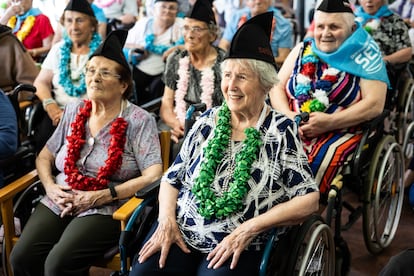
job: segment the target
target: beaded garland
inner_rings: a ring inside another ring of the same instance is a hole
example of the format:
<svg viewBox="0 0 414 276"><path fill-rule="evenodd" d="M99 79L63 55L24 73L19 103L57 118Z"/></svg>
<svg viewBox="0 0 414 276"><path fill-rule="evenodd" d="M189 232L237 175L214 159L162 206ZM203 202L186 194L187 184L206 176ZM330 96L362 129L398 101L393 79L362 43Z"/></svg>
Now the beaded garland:
<svg viewBox="0 0 414 276"><path fill-rule="evenodd" d="M192 190L199 204L198 211L205 218L210 219L214 217L220 219L224 218L242 209L243 205L243 201L249 189L247 182L250 177L250 171L253 163L262 144L260 131L253 127L244 130L246 137L243 143L243 148L236 156L236 164L233 176L233 182L230 183L228 191L224 191L222 196L218 197L211 187L214 181L217 167L221 163L231 138L231 114L226 103L224 101L218 113L218 118L217 125L214 131L214 136L208 143L207 147L204 148L204 158L202 162L199 175L195 180Z"/></svg>
<svg viewBox="0 0 414 276"><path fill-rule="evenodd" d="M122 158L124 147L126 140L126 132L128 124L124 118L120 117L115 119L111 126L110 133L112 136L110 141L110 145L108 149L108 157L105 163L105 165L99 168L96 178L83 175L79 170L76 164L80 157L80 152L85 142L86 123L90 115L92 108L92 104L90 100L84 100L84 107L81 107L74 121L71 125L72 133L66 137L68 141L67 150L67 155L65 159L64 172L66 175L66 181L73 189L90 191L95 190L99 190L107 188L109 181L109 177L115 173L122 165Z"/></svg>
<svg viewBox="0 0 414 276"><path fill-rule="evenodd" d="M172 47L184 44L184 40L182 37L178 40L175 42L173 42L169 45L161 45L163 44L155 45L154 43L155 39L155 35L153 34L147 34L145 38L145 45L146 43L145 50L152 52L158 55L161 55L166 51Z"/></svg>
<svg viewBox="0 0 414 276"><path fill-rule="evenodd" d="M78 97L86 93L86 86L84 73L80 73L79 86L75 86L71 77L70 62L70 57L72 45L73 44L69 37L65 34L63 37L64 42L60 49L61 56L61 60L59 66L59 84L63 87L66 94L73 97ZM94 32L91 40L89 44L89 56L96 50L101 42L101 38L98 33Z"/></svg>
<svg viewBox="0 0 414 276"><path fill-rule="evenodd" d="M324 112L329 105L329 99L326 93L331 90L333 85L338 79L339 70L334 68L327 68L322 72L322 76L313 84L315 77L314 77L319 59L313 52L309 43L305 48L301 62L302 66L301 70L296 79L297 83L295 87L295 91L294 95L298 102L301 112L308 112L308 113L317 111Z"/></svg>
<svg viewBox="0 0 414 276"><path fill-rule="evenodd" d="M26 38L31 31L34 25L36 18L35 16L31 15L24 20L24 21L20 29L17 31L16 36L22 43L25 38ZM17 21L17 17L16 16L12 16L9 20L7 25L12 29L14 29L15 26Z"/></svg>

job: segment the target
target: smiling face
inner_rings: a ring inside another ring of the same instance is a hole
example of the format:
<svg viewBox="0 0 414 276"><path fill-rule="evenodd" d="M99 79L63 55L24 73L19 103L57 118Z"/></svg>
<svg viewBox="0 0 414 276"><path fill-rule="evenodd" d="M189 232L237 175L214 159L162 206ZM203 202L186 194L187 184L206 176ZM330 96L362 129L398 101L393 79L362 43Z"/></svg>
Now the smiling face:
<svg viewBox="0 0 414 276"><path fill-rule="evenodd" d="M157 1L154 5L154 18L162 21L171 22L171 24L174 22L178 11L178 5L176 2L162 1Z"/></svg>
<svg viewBox="0 0 414 276"><path fill-rule="evenodd" d="M328 53L332 52L338 49L342 44L352 33L356 25L353 21L353 15L350 13L328 13L317 11L315 14L315 26L314 35L317 48L322 51Z"/></svg>
<svg viewBox="0 0 414 276"><path fill-rule="evenodd" d="M259 110L259 113L266 97L266 92L259 79L259 75L251 70L245 62L238 62L232 59L227 59L222 74L221 88L223 93L223 95L231 112L246 114L256 114Z"/></svg>
<svg viewBox="0 0 414 276"><path fill-rule="evenodd" d="M95 56L91 58L86 67L90 73L86 73L85 79L86 81L88 98L92 100L99 101L107 102L116 101L122 98L122 96L125 92L128 87L126 83L120 80L120 65L116 62L102 56Z"/></svg>

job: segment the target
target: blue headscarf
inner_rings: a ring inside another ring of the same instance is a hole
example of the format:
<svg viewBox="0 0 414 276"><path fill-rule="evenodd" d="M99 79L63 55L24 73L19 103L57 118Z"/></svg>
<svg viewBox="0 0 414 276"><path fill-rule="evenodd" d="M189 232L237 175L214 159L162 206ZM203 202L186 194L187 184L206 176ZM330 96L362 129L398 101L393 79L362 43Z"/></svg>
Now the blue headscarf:
<svg viewBox="0 0 414 276"><path fill-rule="evenodd" d="M378 45L375 41L361 26L357 21L357 28L350 37L348 37L336 51L329 53L321 52L316 46L316 44L312 37L312 50L318 57L331 66L342 71L367 79L374 80L378 80L386 83L390 87L386 66L383 60L381 52Z"/></svg>

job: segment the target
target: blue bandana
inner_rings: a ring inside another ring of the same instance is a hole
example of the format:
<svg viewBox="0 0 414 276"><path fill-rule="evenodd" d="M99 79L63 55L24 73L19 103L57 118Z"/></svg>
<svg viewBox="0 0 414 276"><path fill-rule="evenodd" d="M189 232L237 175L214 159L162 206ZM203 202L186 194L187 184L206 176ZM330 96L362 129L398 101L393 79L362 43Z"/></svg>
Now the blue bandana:
<svg viewBox="0 0 414 276"><path fill-rule="evenodd" d="M371 15L365 12L361 6L358 6L355 11L355 16L358 17L359 20L363 26L367 23L366 22L372 19L380 19L383 17L389 16L393 14L393 12L385 5L384 5L373 15Z"/></svg>
<svg viewBox="0 0 414 276"><path fill-rule="evenodd" d="M17 19L16 24L12 31L14 33L15 33L20 29L21 25L27 17L33 15L31 16L36 16L41 14L41 12L40 10L36 8L33 8L29 10L24 14L22 15L17 15L16 17Z"/></svg>
<svg viewBox="0 0 414 276"><path fill-rule="evenodd" d="M390 88L390 83L387 75L386 66L384 62L378 44L373 39L361 26L357 21L357 28L350 37L349 36L335 52L328 53L323 52L316 48L316 44L312 37L312 50L318 57L331 66L342 71L367 79L374 80L378 80L386 83Z"/></svg>

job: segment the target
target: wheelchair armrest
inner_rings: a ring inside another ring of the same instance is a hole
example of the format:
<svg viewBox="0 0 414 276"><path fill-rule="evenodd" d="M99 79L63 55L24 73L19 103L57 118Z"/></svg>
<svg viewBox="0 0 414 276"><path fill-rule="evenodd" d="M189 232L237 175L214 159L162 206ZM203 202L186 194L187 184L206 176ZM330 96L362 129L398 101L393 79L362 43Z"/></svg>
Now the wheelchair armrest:
<svg viewBox="0 0 414 276"><path fill-rule="evenodd" d="M142 108L151 113L151 112L155 112L159 110L161 105L162 97L159 97L152 100L141 105L139 106Z"/></svg>
<svg viewBox="0 0 414 276"><path fill-rule="evenodd" d="M390 112L389 110L385 109L384 109L382 113L373 119L363 123L362 125L363 129L370 130L371 130L375 129L378 125L382 124L387 116L389 116Z"/></svg>
<svg viewBox="0 0 414 276"><path fill-rule="evenodd" d="M155 195L158 191L159 186L160 182L160 179L159 179L143 189L139 191L135 194L135 196L130 199L113 213L113 219L121 222L121 229L124 230L129 219L134 211L144 200L143 198L146 198L151 196L155 196Z"/></svg>

